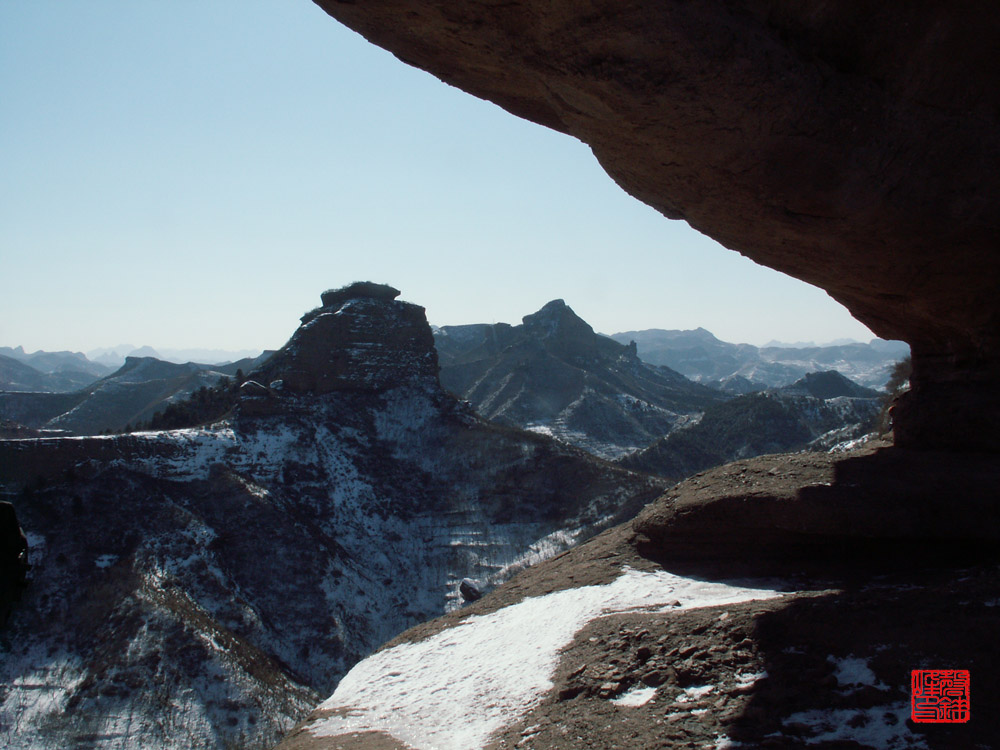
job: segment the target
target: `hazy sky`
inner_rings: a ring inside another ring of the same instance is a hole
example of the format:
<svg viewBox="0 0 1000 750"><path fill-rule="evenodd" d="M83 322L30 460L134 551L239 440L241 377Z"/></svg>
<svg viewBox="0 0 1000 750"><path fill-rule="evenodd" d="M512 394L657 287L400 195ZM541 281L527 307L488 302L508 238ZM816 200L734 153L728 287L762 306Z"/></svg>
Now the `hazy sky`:
<svg viewBox="0 0 1000 750"><path fill-rule="evenodd" d="M363 279L392 283L437 325L502 321L514 323L552 298L562 298L599 331L704 327L729 341L868 339L871 334L823 292L753 263L629 197L606 176L584 144L510 115L405 65L330 19L308 0L86 0L4 0L0 5L0 345L85 350L127 342L158 347L277 348L324 289Z"/></svg>

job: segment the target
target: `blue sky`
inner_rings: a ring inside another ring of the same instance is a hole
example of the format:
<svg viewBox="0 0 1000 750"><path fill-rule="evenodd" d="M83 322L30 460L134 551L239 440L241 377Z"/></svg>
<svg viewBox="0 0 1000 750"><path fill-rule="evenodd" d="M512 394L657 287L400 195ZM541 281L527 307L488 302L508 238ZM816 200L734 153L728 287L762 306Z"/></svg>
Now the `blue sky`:
<svg viewBox="0 0 1000 750"><path fill-rule="evenodd" d="M202 2L3 0L0 17L0 345L84 351L125 342L163 347L275 348L284 342L323 289L363 279L388 282L403 290L402 298L424 305L431 323L516 322L552 298L562 298L599 331L703 327L730 341L868 339L872 334L823 292L753 263L678 222L670 221L619 190L582 143L509 115L396 60L332 20L308 0L206 0Z"/></svg>

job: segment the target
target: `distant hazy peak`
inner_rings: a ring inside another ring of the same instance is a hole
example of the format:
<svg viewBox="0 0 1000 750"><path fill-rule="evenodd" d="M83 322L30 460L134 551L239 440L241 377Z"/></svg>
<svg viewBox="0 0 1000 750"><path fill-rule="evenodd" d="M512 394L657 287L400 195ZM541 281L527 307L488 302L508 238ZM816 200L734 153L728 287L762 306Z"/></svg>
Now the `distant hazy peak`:
<svg viewBox="0 0 1000 750"><path fill-rule="evenodd" d="M713 333L702 327L694 329L649 329L628 331L611 334L610 338L623 343L629 340L635 340L640 343L645 341L660 342L683 345L706 343L723 343Z"/></svg>
<svg viewBox="0 0 1000 750"><path fill-rule="evenodd" d="M807 373L802 378L791 384L782 388L783 391L790 393L801 393L821 399L826 399L844 396L859 398L876 398L880 395L878 391L864 387L835 370Z"/></svg>

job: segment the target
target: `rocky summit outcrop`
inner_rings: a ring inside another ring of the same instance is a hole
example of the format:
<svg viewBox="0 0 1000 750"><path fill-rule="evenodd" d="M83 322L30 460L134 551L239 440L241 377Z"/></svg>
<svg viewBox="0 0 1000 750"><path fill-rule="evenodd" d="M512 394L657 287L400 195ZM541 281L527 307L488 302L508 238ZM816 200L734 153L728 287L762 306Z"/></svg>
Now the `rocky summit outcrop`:
<svg viewBox="0 0 1000 750"><path fill-rule="evenodd" d="M30 547L30 581L0 637L0 746L13 750L154 748L241 750L269 747L331 691L352 665L406 628L460 606L462 580L481 591L633 514L665 489L666 482L626 472L549 438L487 423L443 390L437 381L431 333L420 308L363 287L309 315L274 364L255 371L228 419L196 428L99 437L0 440L0 496L13 503ZM320 372L327 361L345 366L328 380Z"/></svg>
<svg viewBox="0 0 1000 750"><path fill-rule="evenodd" d="M997 251L1000 145L1000 21L992 3L981 0L956 7L939 3L832 4L818 0L672 2L600 0L454 2L450 0L387 0L376 4L315 0L328 13L407 62L515 114L583 140L618 185L667 216L677 218L756 261L823 288L882 338L906 340L913 348L913 387L896 412L899 444L999 450L1000 395L994 386L1000 372L1000 255Z"/></svg>
<svg viewBox="0 0 1000 750"><path fill-rule="evenodd" d="M523 317L522 325L486 324L441 327L435 333L443 385L493 421L549 434L594 453L612 459L644 447L682 425L696 419L707 407L726 400L724 393L692 382L669 368L649 365L639 360L635 344L622 344L598 334L561 299L549 302L538 311Z"/></svg>
<svg viewBox="0 0 1000 750"><path fill-rule="evenodd" d="M302 316L302 324L286 345L250 376L294 393L321 394L344 390L379 392L419 378L434 384L437 379L437 357L431 332L421 306L394 300L401 293L390 286L365 282L358 282L339 289L326 291L321 295L322 305Z"/></svg>

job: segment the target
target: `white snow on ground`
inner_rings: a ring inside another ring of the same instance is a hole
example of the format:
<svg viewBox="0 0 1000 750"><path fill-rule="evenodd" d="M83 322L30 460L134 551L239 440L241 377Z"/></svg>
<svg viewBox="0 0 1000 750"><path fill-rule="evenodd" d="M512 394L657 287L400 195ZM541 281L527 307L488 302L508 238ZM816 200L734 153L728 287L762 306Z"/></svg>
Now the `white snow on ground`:
<svg viewBox="0 0 1000 750"><path fill-rule="evenodd" d="M101 554L95 560L95 566L99 568L107 568L116 563L119 558L119 556L115 554Z"/></svg>
<svg viewBox="0 0 1000 750"><path fill-rule="evenodd" d="M687 688L682 691L675 700L676 703L687 703L697 700L714 691L716 686L712 685L705 685L703 686L696 686Z"/></svg>
<svg viewBox="0 0 1000 750"><path fill-rule="evenodd" d="M636 707L644 705L650 701L656 694L658 688L641 685L634 688L611 700L613 704L621 706Z"/></svg>
<svg viewBox="0 0 1000 750"><path fill-rule="evenodd" d="M768 674L765 669L764 671L753 673L740 673L736 675L736 679L738 687L747 687L754 684L759 681L768 677Z"/></svg>
<svg viewBox="0 0 1000 750"><path fill-rule="evenodd" d="M906 724L911 708L907 701L894 704L866 709L836 709L812 710L794 713L781 722L785 725L805 725L819 733L810 738L802 738L806 745L840 741L847 742L856 742L863 746L881 748L885 750L914 750L927 747L924 737L912 732Z"/></svg>
<svg viewBox="0 0 1000 750"><path fill-rule="evenodd" d="M362 731L383 731L416 750L473 750L483 747L493 733L523 717L553 686L551 679L559 659L559 653L589 621L609 614L637 611L673 611L677 600L685 610L781 596L782 592L694 580L662 571L644 572L626 569L616 581L607 585L581 587L530 598L487 615L471 616L456 626L417 643L406 643L374 654L355 666L318 710L333 712L307 727L314 736L333 736Z"/></svg>
<svg viewBox="0 0 1000 750"><path fill-rule="evenodd" d="M840 686L856 688L862 686L873 686L880 690L888 690L889 686L881 682L876 682L876 676L869 667L867 659L851 656L839 659L831 655L826 659L836 667L835 676Z"/></svg>
<svg viewBox="0 0 1000 750"><path fill-rule="evenodd" d="M166 444L176 447L176 451L170 456L154 456L133 462L147 466L161 475L180 480L201 479L207 478L212 464L225 461L228 451L236 446L237 442L233 429L217 425L212 427L153 432L140 432L131 434L133 439Z"/></svg>
<svg viewBox="0 0 1000 750"><path fill-rule="evenodd" d="M60 653L49 655L44 647L40 645L21 654L4 656L4 661L0 665L0 714L4 719L0 724L0 747L18 747L21 733L29 733L34 726L64 711L68 698L84 678L85 668L79 659Z"/></svg>

